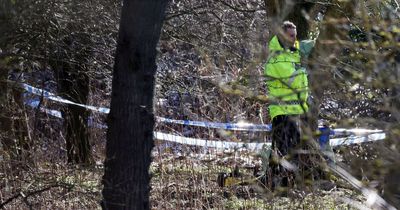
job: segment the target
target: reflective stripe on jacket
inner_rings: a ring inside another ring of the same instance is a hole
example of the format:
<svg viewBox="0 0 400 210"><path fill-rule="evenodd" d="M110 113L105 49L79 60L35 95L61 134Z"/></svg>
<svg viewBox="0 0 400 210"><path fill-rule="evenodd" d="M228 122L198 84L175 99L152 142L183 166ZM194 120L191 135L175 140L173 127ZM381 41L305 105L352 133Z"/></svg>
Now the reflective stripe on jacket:
<svg viewBox="0 0 400 210"><path fill-rule="evenodd" d="M299 50L291 51L288 49L284 49L280 44L277 37L275 35L269 43L269 49L270 55L265 67L266 84L268 89L268 94L271 101L269 107L269 111L271 119L279 115L295 115L302 114L309 110L306 102L308 97L308 82L306 69L300 66L300 55ZM299 49L299 44L296 40L296 48Z"/></svg>

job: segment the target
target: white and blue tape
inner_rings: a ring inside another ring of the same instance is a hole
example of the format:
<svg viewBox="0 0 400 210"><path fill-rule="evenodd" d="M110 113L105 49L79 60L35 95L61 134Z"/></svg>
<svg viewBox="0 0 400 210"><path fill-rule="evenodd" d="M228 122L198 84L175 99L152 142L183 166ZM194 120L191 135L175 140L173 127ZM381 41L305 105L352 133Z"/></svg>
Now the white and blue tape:
<svg viewBox="0 0 400 210"><path fill-rule="evenodd" d="M182 120L170 119L162 117L156 117L157 122L169 123L185 125L220 129L242 131L264 131L266 132L271 131L272 127L271 124L261 124L239 123L231 123L209 122L198 121ZM23 88L28 92L33 94L42 96L47 99L63 103L75 105L86 108L90 110L99 112L107 114L110 111L109 108L102 107L98 107L76 103L69 100L64 99L52 93L26 84L22 84ZM373 133L377 133L384 132L381 130L359 129L350 129L338 128L333 130L336 135L359 135Z"/></svg>
<svg viewBox="0 0 400 210"><path fill-rule="evenodd" d="M28 92L37 95L42 96L45 98L62 103L74 105L86 108L90 110L99 112L108 114L110 110L109 108L102 107L98 107L76 103L66 99L64 99L50 92L37 88L34 87L26 84L22 84L22 87Z"/></svg>
<svg viewBox="0 0 400 210"><path fill-rule="evenodd" d="M384 133L374 133L370 134L362 136L357 136L353 135L348 137L330 139L330 146L334 147L348 145L364 143L369 142L382 140L386 139L386 134Z"/></svg>
<svg viewBox="0 0 400 210"><path fill-rule="evenodd" d="M192 138L173 135L160 132L154 132L154 135L155 139L178 143L187 145L204 147L209 148L213 148L222 150L227 149L236 149L245 148L252 151L260 151L265 144L270 145L270 143L246 143L238 142L218 141L206 140L202 139Z"/></svg>
<svg viewBox="0 0 400 210"><path fill-rule="evenodd" d="M219 149L233 149L246 148L252 151L259 151L265 143L247 143L235 142L219 141L215 141L200 139L191 138L174 135L160 132L154 132L155 139L160 140L178 143L188 145L194 146L207 147ZM42 107L39 109L49 115L62 119L61 111L47 109ZM88 124L90 124L98 128L107 128L107 126L105 125L94 124L93 122ZM29 103L30 106L36 108L38 105L38 103Z"/></svg>
<svg viewBox="0 0 400 210"><path fill-rule="evenodd" d="M271 131L271 128L272 129L270 124L266 125L260 124L252 124L243 122L243 123L240 122L235 124L229 123L210 122L196 121L182 120L170 119L161 117L157 117L157 121L160 122L177 124L202 127L211 128L230 130L243 131Z"/></svg>
<svg viewBox="0 0 400 210"><path fill-rule="evenodd" d="M213 141L201 139L191 138L179 136L158 132L154 132L155 139L168 141L187 145L205 147L209 147L219 149L234 149L245 148L252 151L260 151L264 145L271 146L271 143L267 142L268 143L245 143L237 142L217 141ZM364 136L352 136L344 138L335 138L330 140L331 147L335 147L347 145L357 144L375 141L382 140L386 138L385 133L377 133Z"/></svg>
<svg viewBox="0 0 400 210"><path fill-rule="evenodd" d="M198 121L180 120L171 119L160 117L156 117L158 123L159 122L170 123L186 125L220 129L230 130L245 131L271 131L271 125L265 125L245 123L229 123L207 122ZM90 110L108 114L111 109L103 107L98 107L87 105L76 103L66 99L64 99L50 92L31 86L26 84L22 84L23 88L28 92L37 95L42 96L50 100L56 101L61 103L70 104L86 108Z"/></svg>
<svg viewBox="0 0 400 210"><path fill-rule="evenodd" d="M261 150L264 145L270 146L270 143L246 143L238 142L216 141L208 140L193 138L184 137L160 132L154 132L155 139L193 146L207 147L219 149L234 149L245 148L252 151L257 151ZM335 138L330 140L330 146L334 147L346 145L356 144L373 141L382 140L386 138L385 133L374 133L369 135L363 136L352 136L344 138ZM55 110L51 110L41 107L40 110L50 115L58 118L62 118L61 112ZM107 128L107 125L98 125L94 125L99 128ZM36 104L30 104L33 106Z"/></svg>
<svg viewBox="0 0 400 210"><path fill-rule="evenodd" d="M159 140L174 142L187 145L225 149L246 148L253 151L260 150L265 144L270 145L270 143L246 143L238 142L216 141L184 137L160 132L154 132L154 137ZM360 129L361 128L349 129L340 128L334 129L335 135L342 134L350 135L352 136L341 138L336 138L330 139L330 145L333 147L344 145L348 145L381 140L385 139L386 135L382 130ZM178 120L170 119L161 117L157 117L157 121L161 122L178 124L196 126L221 129L243 131L271 131L271 125L266 125L243 123L238 123L234 124L230 123L204 122L200 121ZM109 108L91 106L77 103L67 100L47 91L36 88L26 84L22 84L26 91L33 94L42 96L45 98L62 103L71 104L87 108L87 109L103 113L109 113ZM62 118L61 112L54 110L52 110L41 107L40 110L50 115L58 118ZM39 103L36 101L30 101L29 105L33 107L37 107ZM98 128L106 128L106 125L99 125Z"/></svg>
<svg viewBox="0 0 400 210"><path fill-rule="evenodd" d="M184 137L165 133L159 132L154 132L155 139L178 143L187 145L205 147L209 147L219 149L233 149L246 148L252 151L257 151L261 150L264 145L272 145L269 143L247 143L235 142L219 141L215 141L193 138ZM346 145L356 144L373 141L382 140L386 138L385 133L374 133L364 136L352 136L344 138L335 138L330 140L330 146L334 147ZM50 115L58 118L62 118L61 112L54 110L46 109L41 106L40 110ZM99 128L107 128L107 125L100 125L96 124L95 126ZM33 107L37 107L37 103L28 104Z"/></svg>

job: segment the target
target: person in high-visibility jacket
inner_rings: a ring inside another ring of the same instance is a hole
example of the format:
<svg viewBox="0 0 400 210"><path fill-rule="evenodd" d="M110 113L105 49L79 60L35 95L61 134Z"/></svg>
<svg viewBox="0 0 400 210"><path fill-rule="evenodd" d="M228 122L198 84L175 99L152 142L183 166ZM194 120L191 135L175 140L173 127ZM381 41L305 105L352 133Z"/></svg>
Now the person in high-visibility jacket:
<svg viewBox="0 0 400 210"><path fill-rule="evenodd" d="M301 58L302 54L300 48L300 44L297 40L297 32L296 27L291 21L285 21L282 26L280 33L272 37L269 43L269 57L265 67L266 85L268 90L269 106L269 114L272 121L272 149L278 152L279 157L284 157L291 153L291 150L297 147L300 142L300 132L298 124L298 120L299 116L304 116L309 109L307 104L308 92L308 82L306 69L301 64ZM305 49L309 51L310 49Z"/></svg>

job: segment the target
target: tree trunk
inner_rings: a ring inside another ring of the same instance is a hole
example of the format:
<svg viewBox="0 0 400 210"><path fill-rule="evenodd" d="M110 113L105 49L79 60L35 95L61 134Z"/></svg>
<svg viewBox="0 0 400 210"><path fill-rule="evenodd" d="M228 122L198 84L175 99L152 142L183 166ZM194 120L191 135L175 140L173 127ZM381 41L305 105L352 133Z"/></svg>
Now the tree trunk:
<svg viewBox="0 0 400 210"><path fill-rule="evenodd" d="M89 165L92 161L91 156L91 148L89 142L89 137L87 124L88 122L89 112L85 108L72 105L68 105L62 109L62 113L64 120L64 126L66 129L66 139L67 159L68 163ZM61 96L77 103L86 104L87 102L89 91L89 79L85 72L80 72L76 74L70 74L71 69L63 68L64 72L64 76L62 80L59 84L60 86L60 94ZM69 74L69 76L65 76Z"/></svg>
<svg viewBox="0 0 400 210"><path fill-rule="evenodd" d="M89 77L86 72L88 71L85 67L85 63L90 56L90 50L82 46L90 46L90 37L84 34L74 34L67 37L64 41L66 52L60 52L59 58L58 58L51 64L56 72L58 83L59 94L64 98L82 104L86 104L88 99L89 91ZM66 105L62 110L62 115L64 119L64 126L66 130L66 141L67 159L68 163L88 165L92 163L91 148L89 141L88 122L89 113L87 109L73 105Z"/></svg>
<svg viewBox="0 0 400 210"><path fill-rule="evenodd" d="M7 84L8 70L3 63L1 59L0 61L0 89L1 87L0 96L0 133L1 131L0 140L0 149L2 149L7 152L12 154L16 153L11 149L14 147L14 142L12 132L12 123L9 105L8 102L8 86Z"/></svg>
<svg viewBox="0 0 400 210"><path fill-rule="evenodd" d="M149 194L150 184L149 168L151 161L151 151L154 145L153 138L154 119L153 108L153 98L156 68L155 62L156 56L156 46L159 38L167 0L153 0L149 1L135 0L124 0L121 17L118 41L113 75L111 109L108 119L108 126L105 167L105 173L103 179L104 185L102 207L106 209L149 209Z"/></svg>
<svg viewBox="0 0 400 210"><path fill-rule="evenodd" d="M7 81L8 79L9 69L4 61L0 59L0 86L1 90L0 97L0 133L1 131L0 140L0 149L4 149L8 153L10 158L13 160L24 164L31 163L30 152L31 154L30 147L31 141L25 109L23 102L23 98L22 91L17 84L13 84Z"/></svg>
<svg viewBox="0 0 400 210"><path fill-rule="evenodd" d="M32 151L31 152L32 140L30 134L27 114L25 108L23 94L23 90L16 84L12 89L11 93L13 100L9 106L14 108L12 110L14 120L12 120L13 130L13 136L17 142L17 146L16 150L20 160L25 164L32 163L31 155Z"/></svg>
<svg viewBox="0 0 400 210"><path fill-rule="evenodd" d="M3 1L0 5L0 34L4 37L0 37L0 105L0 150L2 148L9 154L11 159L25 163L30 154L29 147L31 141L29 133L26 114L23 102L22 90L19 89L17 85L11 86L9 82L7 81L11 67L12 57L7 56L7 51L10 47L6 37L12 37L13 33L13 25L11 20L14 14L16 6L14 1Z"/></svg>
<svg viewBox="0 0 400 210"><path fill-rule="evenodd" d="M348 36L348 31L339 28L335 20L343 20L343 14L346 14L348 19L354 16L354 8L356 8L356 1L352 0L353 1L345 1L337 5L330 5L326 7L326 10L323 23L320 28L320 33L315 45L314 49L310 56L310 75L310 87L312 95L314 99L310 110L312 125L317 126L318 117L320 112L320 106L324 91L333 87L334 87L332 75L330 68L336 68L336 55L340 53L338 50L337 45L333 45L332 43L337 43L337 40L342 40L351 41ZM350 25L349 21L348 23L341 23ZM331 77L332 79L326 79Z"/></svg>
<svg viewBox="0 0 400 210"><path fill-rule="evenodd" d="M400 124L400 85L398 84L393 87L392 86L391 95L391 115L392 121L398 124L399 122ZM398 49L394 54L394 58L395 62L393 76L396 79L394 80L400 82L400 50ZM399 125L396 126L398 126L400 127Z"/></svg>
<svg viewBox="0 0 400 210"><path fill-rule="evenodd" d="M304 0L264 0L268 19L268 25L272 33L276 33L283 21L288 20L293 22L297 26L298 34L298 38L301 40L306 39L309 31L309 24L307 18L302 14L309 13L316 3L311 3Z"/></svg>

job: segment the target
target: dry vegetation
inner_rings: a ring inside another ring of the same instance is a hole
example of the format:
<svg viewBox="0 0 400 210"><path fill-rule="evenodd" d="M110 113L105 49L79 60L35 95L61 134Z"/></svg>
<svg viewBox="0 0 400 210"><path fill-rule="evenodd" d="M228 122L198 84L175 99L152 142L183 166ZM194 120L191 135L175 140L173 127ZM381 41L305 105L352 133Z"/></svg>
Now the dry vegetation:
<svg viewBox="0 0 400 210"><path fill-rule="evenodd" d="M67 164L66 137L63 120L42 113L39 108L25 107L20 99L24 95L8 81L8 78L57 92L57 75L52 68L54 61L62 60L71 63L76 62L73 47L67 48L62 40L65 36L82 32L90 37L90 53L80 66L83 73L90 78L88 104L107 107L109 103L111 83L111 72L115 48L120 4L116 1L101 0L95 5L73 0L63 2L50 0L32 1L5 1L10 3L12 16L2 13L7 6L0 5L0 35L0 59L0 103L0 127L1 131L0 158L0 209L100 209L105 141L106 130L95 126L106 124L106 115L94 112L89 114L94 123L89 128L92 161L90 165ZM268 123L265 101L257 99L254 95L264 94L262 67L265 57L265 44L269 28L264 1L251 0L235 1L184 0L171 2L167 15L158 49L159 53L156 92L155 115L168 118L218 122L237 122L241 120L257 124ZM362 182L363 186L374 189L392 205L400 208L400 186L398 181L400 125L399 104L399 53L400 49L399 4L395 1L365 1L353 15L340 6L344 1L310 1L332 6L337 14L344 14L348 18L335 17L316 23L321 31L318 49L323 53L315 55L310 61L311 75L315 76L313 89L322 90L318 116L339 127L371 127L385 130L388 139L379 143L373 143L337 148L337 157L344 168ZM334 187L324 191L324 184L316 181L301 189L293 188L287 196L280 196L258 183L253 175L254 167L261 165L260 156L244 151L224 152L157 141L153 153L153 162L149 170L152 175L150 200L152 209L369 209L369 199L339 175L330 176L327 182L334 181ZM158 123L155 130L189 137L216 140L251 142L265 142L269 134L261 132L229 132L213 129ZM220 172L230 173L237 166L246 184L223 187L218 186L217 178ZM59 110L64 106L36 96L42 107ZM28 136L21 145L21 135ZM325 30L335 24L334 30Z"/></svg>
<svg viewBox="0 0 400 210"><path fill-rule="evenodd" d="M363 206L367 199L341 180L335 188L328 190L322 190L318 184L306 190L293 189L289 196L277 196L255 180L253 175L253 169L248 167L254 164L259 164L259 160L254 158L254 154L243 152L226 153L220 152L196 152L194 148L180 148L182 152L171 151L172 145L165 147L165 142L159 142L153 153L153 162L150 169L152 176L151 204L153 209L357 209L356 206ZM51 160L41 156L42 163L37 163L35 167L21 169L9 168L10 161L4 161L2 166L1 181L1 197L3 208L8 209L99 209L101 197L101 177L103 173L103 168L101 164L91 167L69 166L62 163L57 165L55 159ZM240 166L241 180L248 184L239 184L222 188L218 186L217 179L218 174L222 172L231 172L235 165ZM43 155L47 152L42 150L37 153Z"/></svg>

